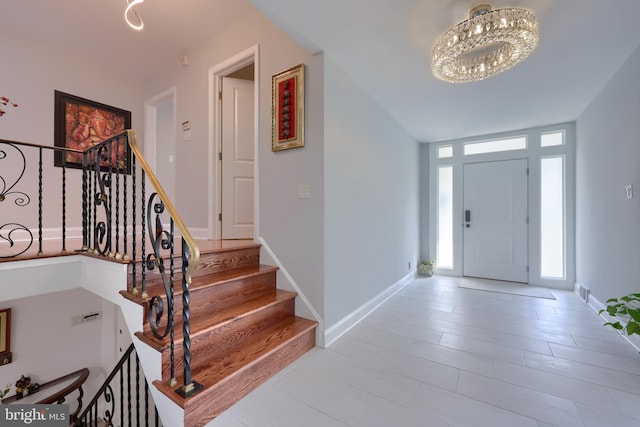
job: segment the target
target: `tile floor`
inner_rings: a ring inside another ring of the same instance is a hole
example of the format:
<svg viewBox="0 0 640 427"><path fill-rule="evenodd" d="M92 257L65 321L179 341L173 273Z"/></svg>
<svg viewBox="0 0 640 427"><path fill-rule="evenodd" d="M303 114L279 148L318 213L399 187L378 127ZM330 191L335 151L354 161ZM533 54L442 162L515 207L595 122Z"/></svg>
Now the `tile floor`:
<svg viewBox="0 0 640 427"><path fill-rule="evenodd" d="M437 276L415 280L327 349L314 349L210 423L208 427L312 427L337 426L370 427L479 426L537 427L560 426L640 426L640 355L614 331L602 326L603 321L572 292L553 290L554 300L458 288L455 278Z"/></svg>

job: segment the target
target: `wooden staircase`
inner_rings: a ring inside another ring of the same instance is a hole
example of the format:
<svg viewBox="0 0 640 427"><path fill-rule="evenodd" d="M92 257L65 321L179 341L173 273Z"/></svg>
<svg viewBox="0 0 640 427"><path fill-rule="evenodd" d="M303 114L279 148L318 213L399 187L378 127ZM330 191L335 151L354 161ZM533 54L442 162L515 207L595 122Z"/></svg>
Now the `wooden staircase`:
<svg viewBox="0 0 640 427"><path fill-rule="evenodd" d="M170 338L157 339L150 330L147 313L148 302L154 295L162 295L166 301L161 278L156 271L146 271L148 297L144 298L131 292L133 272L129 272L128 289L120 292L123 296L145 307L143 330L134 334L142 341L162 354L162 381L153 381L154 385L184 410L184 423L186 427L203 426L300 356L315 346L315 331L317 322L295 316L295 292L276 289L276 268L259 264L260 245L250 241L220 241L209 248L201 246L200 264L194 273L190 289L191 331L191 365L193 380L202 385L204 390L184 399L175 390L180 387L170 385ZM182 296L181 280L176 280L174 303L175 341L175 374L178 385L183 384ZM180 265L175 265L176 277L179 278Z"/></svg>

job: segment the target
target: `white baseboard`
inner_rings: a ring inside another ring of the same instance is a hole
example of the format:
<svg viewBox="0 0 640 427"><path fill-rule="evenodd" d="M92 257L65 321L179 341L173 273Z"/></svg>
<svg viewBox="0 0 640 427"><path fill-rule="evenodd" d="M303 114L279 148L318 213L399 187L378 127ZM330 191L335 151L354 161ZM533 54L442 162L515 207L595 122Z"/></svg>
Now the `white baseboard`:
<svg viewBox="0 0 640 427"><path fill-rule="evenodd" d="M606 309L606 304L602 302L593 295L589 295L588 298L587 305L593 309L597 314L601 310ZM636 335L629 336L621 331L617 332L640 354L640 336ZM621 319L614 318L608 315L606 311L598 315L606 322L615 322ZM624 325L624 321L620 323Z"/></svg>
<svg viewBox="0 0 640 427"><path fill-rule="evenodd" d="M339 338L363 320L372 312L412 281L416 276L416 270L409 274L382 292L336 323L325 330L324 339L325 347L328 347Z"/></svg>
<svg viewBox="0 0 640 427"><path fill-rule="evenodd" d="M209 238L209 232L207 228L188 227L189 231L194 239L208 240Z"/></svg>

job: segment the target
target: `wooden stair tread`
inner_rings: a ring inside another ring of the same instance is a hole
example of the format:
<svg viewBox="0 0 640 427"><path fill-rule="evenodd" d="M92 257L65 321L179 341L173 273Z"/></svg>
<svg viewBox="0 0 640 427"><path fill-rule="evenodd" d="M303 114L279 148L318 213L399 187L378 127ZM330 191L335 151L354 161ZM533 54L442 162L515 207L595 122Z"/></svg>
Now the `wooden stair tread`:
<svg viewBox="0 0 640 427"><path fill-rule="evenodd" d="M255 335L251 341L243 348L234 348L223 356L199 365L193 372L193 377L202 383L205 387L214 385L256 360L260 359L285 344L291 339L316 327L317 322L295 316L291 317Z"/></svg>
<svg viewBox="0 0 640 427"><path fill-rule="evenodd" d="M210 273L205 275L193 277L192 282L189 289L191 293L198 289L215 286L233 281L242 279L261 274L277 271L278 267L259 264L254 266L248 266L220 272ZM153 297L159 295L165 295L164 284L159 273L152 273L152 277L147 277L146 289L148 297L143 298L140 293L134 294L128 291L122 291L120 292L124 297L140 304L145 304ZM182 273L177 271L174 275L174 296L182 295ZM169 275L167 270L167 276Z"/></svg>
<svg viewBox="0 0 640 427"><path fill-rule="evenodd" d="M201 316L191 320L191 336L192 340L200 334L206 333L211 330L225 325L230 322L251 314L257 311L265 308L296 297L296 292L274 289L274 290L254 298L248 299L239 304L234 305L210 314L207 316ZM136 332L135 334L139 339L158 351L162 351L169 348L169 336L161 339L156 337L150 332ZM175 345L181 344L183 337L182 319L180 318L175 321L174 328L175 333L174 338Z"/></svg>
<svg viewBox="0 0 640 427"><path fill-rule="evenodd" d="M241 375L244 369L263 360L273 353L281 349L294 339L317 328L317 322L293 315L256 334L243 347L233 347L213 359L205 360L192 370L192 379L204 386L205 392L218 385L222 386L225 381L236 375ZM160 381L154 381L155 385L176 403L183 408L188 400L181 397L167 384ZM183 383L183 372L177 372L176 378L178 385Z"/></svg>

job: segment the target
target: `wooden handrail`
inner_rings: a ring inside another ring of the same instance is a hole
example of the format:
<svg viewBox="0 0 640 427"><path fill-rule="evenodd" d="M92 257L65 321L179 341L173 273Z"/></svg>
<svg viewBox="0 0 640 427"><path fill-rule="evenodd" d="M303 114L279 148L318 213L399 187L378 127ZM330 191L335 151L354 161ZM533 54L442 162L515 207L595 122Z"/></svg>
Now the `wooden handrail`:
<svg viewBox="0 0 640 427"><path fill-rule="evenodd" d="M157 177L148 164L137 144L136 136L135 132L131 130L127 130L127 140L132 151L141 167L145 172L147 177L154 187L160 199L164 204L186 244L189 249L190 257L185 277L186 282L190 284L192 281L192 274L199 262L200 254L200 250L193 237L177 212L174 206L164 190Z"/></svg>
<svg viewBox="0 0 640 427"><path fill-rule="evenodd" d="M62 389L33 403L38 404L47 404L56 403L74 391L82 387L89 375L89 369L83 368L79 370L60 377L40 385L37 391L27 396L35 394L41 394L46 389L54 386L75 377L79 377L77 379ZM2 403L12 403L23 400L23 397L18 398L15 394L2 400Z"/></svg>

